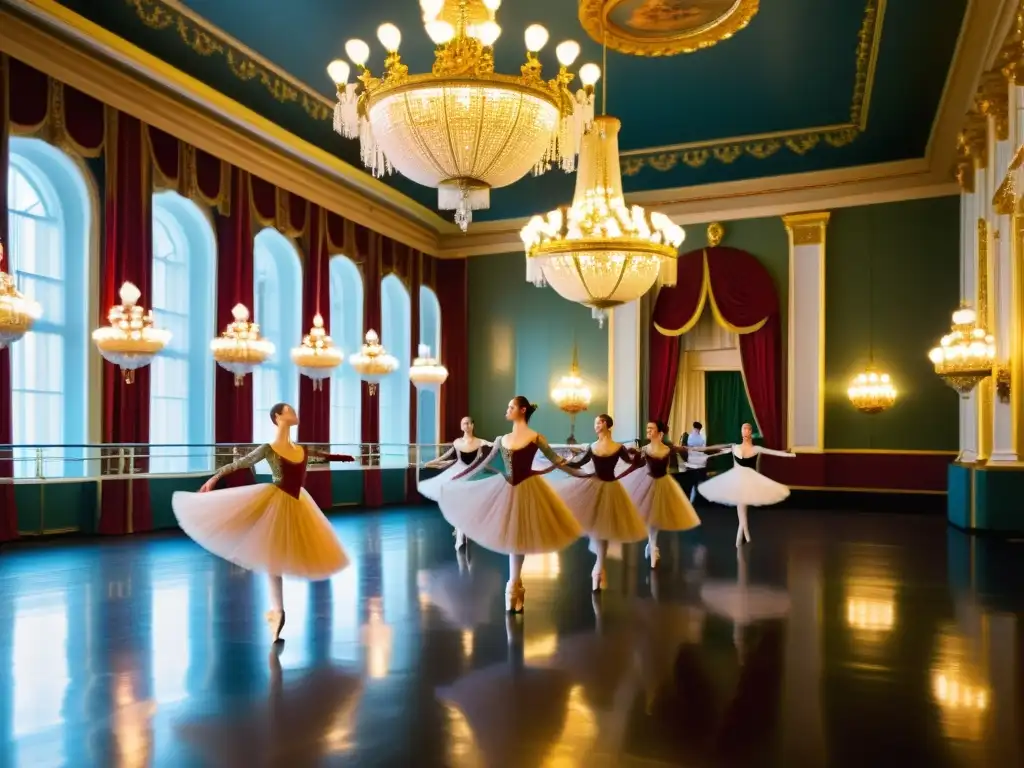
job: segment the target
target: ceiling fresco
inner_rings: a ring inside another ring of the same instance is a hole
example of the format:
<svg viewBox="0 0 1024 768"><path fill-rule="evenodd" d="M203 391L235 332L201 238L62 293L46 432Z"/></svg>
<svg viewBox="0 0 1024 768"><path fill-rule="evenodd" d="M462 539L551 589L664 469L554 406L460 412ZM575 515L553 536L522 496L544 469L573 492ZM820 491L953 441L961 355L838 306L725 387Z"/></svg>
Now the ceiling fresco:
<svg viewBox="0 0 1024 768"><path fill-rule="evenodd" d="M557 71L553 45L572 38L583 46L578 63L602 61L602 29L608 34L607 65L597 91L607 88L607 112L623 119L620 145L625 191L637 192L823 170L923 157L968 0L784 0L505 0L497 14L502 33L495 46L496 70L515 73L524 59L523 31L532 22L548 26L551 41L539 56L548 74ZM357 36L371 44L370 69L379 74L385 53L376 39L376 26L388 20L403 30L401 57L414 73L430 69L433 46L423 29L418 0L372 3L348 0L61 0L62 4L310 142L360 168L358 144L332 132L333 87L324 68L334 58L344 58L344 41ZM553 171L492 192L491 209L475 213L475 220L521 217L571 201L574 176ZM383 181L432 209L437 193L392 174Z"/></svg>

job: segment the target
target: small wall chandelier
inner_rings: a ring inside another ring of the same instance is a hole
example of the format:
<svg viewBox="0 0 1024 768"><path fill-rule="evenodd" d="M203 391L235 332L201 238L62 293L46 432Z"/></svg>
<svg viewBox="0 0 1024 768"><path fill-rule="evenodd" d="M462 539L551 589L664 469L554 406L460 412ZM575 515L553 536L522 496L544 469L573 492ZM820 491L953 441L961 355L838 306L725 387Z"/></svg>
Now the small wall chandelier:
<svg viewBox="0 0 1024 768"><path fill-rule="evenodd" d="M381 379L397 370L399 366L398 360L387 352L381 344L377 332L371 328L365 335L365 341L359 352L350 356L349 361L352 366L364 381L368 384L369 394L373 396Z"/></svg>
<svg viewBox="0 0 1024 768"><path fill-rule="evenodd" d="M327 70L338 91L333 127L341 136L360 139L362 162L378 177L395 169L418 184L438 189L438 209L455 211L455 221L464 232L471 221L473 210L489 208L490 190L514 183L531 171L541 173L555 163L568 173L574 169L580 137L593 116L593 87L601 73L595 64L585 65L579 72L585 87L574 95L568 88L575 76L567 70L579 56L580 45L566 40L555 49L561 67L556 77L545 82L537 55L549 38L546 28L533 24L525 32L527 56L518 76L495 73L494 45L502 30L494 19L501 0L421 0L425 30L437 48L431 73L411 74L398 53L402 33L393 23L381 24L376 33L387 54L383 78L375 78L365 66L371 49L363 40L353 39L345 44L346 55L361 71L357 83L348 84L350 66L341 59L331 62Z"/></svg>
<svg viewBox="0 0 1024 768"><path fill-rule="evenodd" d="M149 364L154 356L164 349L171 339L171 332L156 328L154 314L137 305L142 292L131 282L125 282L118 293L122 304L113 306L108 313L108 326L96 329L91 336L101 356L109 362L119 366L123 373L125 384L133 384L136 370Z"/></svg>
<svg viewBox="0 0 1024 768"><path fill-rule="evenodd" d="M13 276L3 271L4 248L0 242L0 350L20 339L31 329L35 321L41 317L41 308L38 303L25 297L16 289Z"/></svg>
<svg viewBox="0 0 1024 768"><path fill-rule="evenodd" d="M897 396L897 392L891 381L889 374L880 372L871 365L867 369L853 378L848 389L848 396L851 403L857 410L867 414L875 414L891 408L895 403Z"/></svg>
<svg viewBox="0 0 1024 768"><path fill-rule="evenodd" d="M952 328L928 354L936 373L965 399L970 395L979 382L991 375L995 363L996 351L994 337L979 324L974 310L965 301L952 315Z"/></svg>
<svg viewBox="0 0 1024 768"><path fill-rule="evenodd" d="M413 361L409 375L412 382L418 390L438 391L448 377L448 370L437 360L431 356L431 351L429 345L419 344L418 349L418 355Z"/></svg>
<svg viewBox="0 0 1024 768"><path fill-rule="evenodd" d="M314 391L321 391L323 380L329 378L334 370L342 363L344 358L341 350L336 347L325 329L322 316L318 313L314 316L311 330L303 339L301 345L291 350L291 358L298 368L299 372L312 380Z"/></svg>
<svg viewBox="0 0 1024 768"><path fill-rule="evenodd" d="M553 388L550 394L552 400L558 408L570 416L570 434L566 442L570 444L576 444L576 439L574 433L576 416L589 408L592 398L591 390L585 386L580 374L578 360L578 350L574 343L572 361L569 374L561 377L557 387Z"/></svg>
<svg viewBox="0 0 1024 768"><path fill-rule="evenodd" d="M274 344L261 337L258 324L249 322L249 311L243 304L237 304L232 310L233 322L228 325L223 333L211 342L211 350L213 358L220 367L233 374L235 386L242 386L244 377L272 356L276 350Z"/></svg>

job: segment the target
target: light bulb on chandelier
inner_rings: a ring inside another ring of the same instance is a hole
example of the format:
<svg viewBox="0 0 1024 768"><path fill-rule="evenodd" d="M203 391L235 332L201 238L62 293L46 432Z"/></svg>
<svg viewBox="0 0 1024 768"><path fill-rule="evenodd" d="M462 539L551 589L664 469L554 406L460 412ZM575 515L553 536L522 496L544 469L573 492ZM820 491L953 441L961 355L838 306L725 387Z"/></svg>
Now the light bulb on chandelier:
<svg viewBox="0 0 1024 768"><path fill-rule="evenodd" d="M22 338L32 327L42 314L40 305L17 291L13 276L3 271L4 249L0 242L0 350Z"/></svg>
<svg viewBox="0 0 1024 768"><path fill-rule="evenodd" d="M233 321L227 325L223 333L211 342L211 353L218 366L233 374L235 386L242 386L245 376L272 357L275 351L275 345L261 337L258 324L249 321L249 310L243 304L237 304L232 310Z"/></svg>
<svg viewBox="0 0 1024 768"><path fill-rule="evenodd" d="M379 336L375 330L371 329L366 332L365 341L359 352L350 356L349 361L353 368L368 385L369 394L373 396L376 392L378 384L384 377L395 372L399 366L398 360L387 352L380 342Z"/></svg>
<svg viewBox="0 0 1024 768"><path fill-rule="evenodd" d="M852 379L848 388L848 397L852 405L858 410L867 414L875 414L891 408L895 403L897 396L897 392L888 374L880 372L872 366L870 366Z"/></svg>
<svg viewBox="0 0 1024 768"><path fill-rule="evenodd" d="M995 339L977 321L976 312L965 302L953 313L951 329L929 353L929 358L933 364L935 373L966 400L979 382L991 375L995 364L996 354Z"/></svg>
<svg viewBox="0 0 1024 768"><path fill-rule="evenodd" d="M291 350L291 357L301 374L312 380L314 391L321 391L323 380L330 377L336 368L342 364L344 358L341 350L336 347L325 329L323 319L319 312L313 317L313 324L308 334L304 336L301 344Z"/></svg>
<svg viewBox="0 0 1024 768"><path fill-rule="evenodd" d="M125 282L119 291L120 305L113 306L108 313L108 325L95 330L92 335L94 343L103 358L121 369L126 384L134 383L136 369L149 365L155 355L164 349L171 339L171 332L156 328L154 314L137 305L142 293L132 282Z"/></svg>
<svg viewBox="0 0 1024 768"><path fill-rule="evenodd" d="M417 357L413 361L409 374L411 381L418 390L438 391L447 379L449 374L447 368L431 355L431 348L427 345L419 344Z"/></svg>

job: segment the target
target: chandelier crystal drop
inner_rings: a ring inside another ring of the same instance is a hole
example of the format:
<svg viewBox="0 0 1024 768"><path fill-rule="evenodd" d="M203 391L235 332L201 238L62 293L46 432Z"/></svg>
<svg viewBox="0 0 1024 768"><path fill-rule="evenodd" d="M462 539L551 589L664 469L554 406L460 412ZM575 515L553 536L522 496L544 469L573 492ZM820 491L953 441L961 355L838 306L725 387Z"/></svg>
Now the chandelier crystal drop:
<svg viewBox="0 0 1024 768"><path fill-rule="evenodd" d="M108 325L95 330L92 335L94 343L104 359L121 368L126 384L134 383L135 370L150 364L151 360L170 343L171 335L169 331L156 328L154 314L137 305L142 293L132 282L125 282L119 291L120 305L113 306L108 313Z"/></svg>
<svg viewBox="0 0 1024 768"><path fill-rule="evenodd" d="M303 339L301 345L291 350L291 356L300 373L313 380L313 389L317 391L321 390L323 380L329 378L334 370L342 363L344 358L341 350L336 347L325 329L322 316L318 313L314 316L311 330Z"/></svg>
<svg viewBox="0 0 1024 768"><path fill-rule="evenodd" d="M994 338L978 323L975 311L965 303L953 313L951 331L940 340L939 345L930 351L929 356L935 371L947 384L966 399L979 382L991 375L995 363L996 351Z"/></svg>
<svg viewBox="0 0 1024 768"><path fill-rule="evenodd" d="M271 357L275 351L274 344L261 337L258 325L249 321L250 316L249 311L244 305L238 304L232 310L233 322L228 325L222 334L211 342L211 350L213 358L220 367L234 375L235 386L242 386L245 376Z"/></svg>
<svg viewBox="0 0 1024 768"><path fill-rule="evenodd" d="M623 195L619 162L618 135L621 125L617 118L602 116L596 118L592 129L584 135L573 203L567 208L556 209L544 216L534 215L521 232L527 258L527 280L537 285L549 284L563 298L590 307L601 325L607 310L642 297L659 278L668 287L676 284L678 250L685 237L684 231L664 214L646 211L638 205L627 206Z"/></svg>
<svg viewBox="0 0 1024 768"><path fill-rule="evenodd" d="M27 298L16 290L13 275L3 272L3 262L4 252L3 245L0 243L0 349L4 348L23 337L32 327L35 321L41 317L41 306L36 302Z"/></svg>
<svg viewBox="0 0 1024 768"><path fill-rule="evenodd" d="M591 63L579 69L583 88L574 93L568 87L575 77L569 70L581 51L578 43L568 40L555 47L560 69L555 78L545 81L537 54L548 41L547 29L533 24L525 30L526 60L517 76L494 72L494 45L502 30L494 19L501 0L421 0L425 30L436 46L432 72L412 75L398 54L402 34L394 24L384 23L376 33L387 54L382 78L374 77L366 66L371 50L366 42L356 39L347 41L344 52L360 71L356 83L348 83L351 67L343 60L332 61L326 70L337 87L338 102L334 114L334 130L346 138L360 140L362 163L378 177L396 170L418 184L438 189L438 209L455 211L455 222L466 232L474 211L489 208L491 189L513 184L532 170L536 175L556 164L568 173L574 170L581 139L593 119L594 87L601 70Z"/></svg>
<svg viewBox="0 0 1024 768"><path fill-rule="evenodd" d="M375 330L371 329L365 335L365 341L359 352L350 356L349 361L363 381L367 382L370 396L375 395L378 384L383 378L397 370L399 366L398 360L387 352L380 342L379 336Z"/></svg>
<svg viewBox="0 0 1024 768"><path fill-rule="evenodd" d="M429 345L419 344L418 349L418 355L414 359L409 373L411 381L418 390L438 391L447 379L449 374L447 368L436 359L431 356L431 351Z"/></svg>
<svg viewBox="0 0 1024 768"><path fill-rule="evenodd" d="M851 403L857 410L867 414L876 414L891 408L895 403L897 396L897 392L888 373L879 372L874 366L870 366L852 379L848 391L848 396Z"/></svg>

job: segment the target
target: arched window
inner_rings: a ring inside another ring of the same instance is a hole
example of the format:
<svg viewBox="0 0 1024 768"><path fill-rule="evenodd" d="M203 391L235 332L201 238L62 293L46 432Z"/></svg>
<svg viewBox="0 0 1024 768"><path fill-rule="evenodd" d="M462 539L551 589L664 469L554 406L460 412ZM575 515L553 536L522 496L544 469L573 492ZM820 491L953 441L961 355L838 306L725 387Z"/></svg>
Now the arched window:
<svg viewBox="0 0 1024 768"><path fill-rule="evenodd" d="M40 140L15 137L10 140L8 190L9 237L6 270L13 275L19 290L42 305L42 316L28 334L11 346L13 424L13 443L25 445L82 445L89 441L88 397L90 334L90 274L92 207L85 177L74 161L58 149ZM42 449L43 462L37 466L35 448L15 450L15 476L34 477L40 469L44 476L81 476L87 473L83 450Z"/></svg>
<svg viewBox="0 0 1024 768"><path fill-rule="evenodd" d="M411 304L409 294L401 280L393 274L388 274L381 282L382 327L380 333L382 343L387 351L399 360L399 368L392 374L384 378L379 386L379 408L381 455L381 465L406 465L409 460L408 448L410 432L410 386L409 377L411 337Z"/></svg>
<svg viewBox="0 0 1024 768"><path fill-rule="evenodd" d="M208 449L187 449L179 446L213 443L213 401L214 369L208 353L210 339L216 334L214 309L216 300L215 236L211 224L196 204L173 191L154 194L152 218L153 257L152 306L158 324L173 333L169 345L152 361L150 440L153 472L184 472L209 470L212 465L212 452ZM160 443L179 447L160 448Z"/></svg>
<svg viewBox="0 0 1024 768"><path fill-rule="evenodd" d="M426 286L420 286L420 343L429 347L432 355L441 362L441 318L439 301L434 291ZM417 409L417 442L424 445L440 443L442 438L439 433L440 413L439 393L423 390L418 392ZM434 453L428 448L424 448L424 455L431 457Z"/></svg>
<svg viewBox="0 0 1024 768"><path fill-rule="evenodd" d="M275 403L284 402L298 408L298 370L291 361L290 350L301 343L303 330L301 326L302 313L301 265L298 253L290 240L273 228L266 228L256 235L254 246L254 321L260 325L261 333L277 347L274 356L253 372L254 419L253 438L256 443L268 442L273 439L275 428L269 417L269 412Z"/></svg>
<svg viewBox="0 0 1024 768"><path fill-rule="evenodd" d="M329 331L335 343L347 357L359 351L363 341L363 287L361 275L355 264L347 257L338 255L331 258L329 268L331 313ZM357 372L346 362L336 372L331 383L331 410L330 437L332 444L341 445L348 453L358 447L361 441L361 382Z"/></svg>

